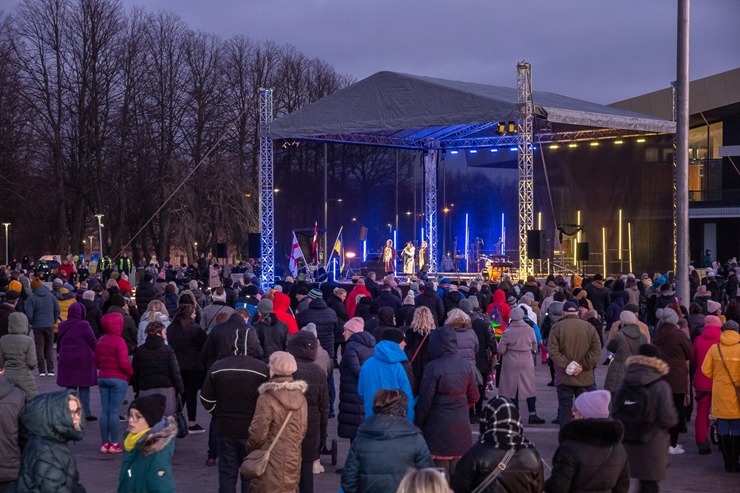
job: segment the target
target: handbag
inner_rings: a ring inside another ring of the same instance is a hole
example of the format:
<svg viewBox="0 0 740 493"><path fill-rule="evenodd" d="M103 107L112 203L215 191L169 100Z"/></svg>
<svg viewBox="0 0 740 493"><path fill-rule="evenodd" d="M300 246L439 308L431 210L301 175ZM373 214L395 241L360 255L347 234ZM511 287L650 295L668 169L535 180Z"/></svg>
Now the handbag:
<svg viewBox="0 0 740 493"><path fill-rule="evenodd" d="M183 438L187 436L189 432L188 428L188 424L187 420L183 411L183 407L182 396L178 394L177 401L178 405L177 407L177 411L174 415L175 420L177 424L177 431L176 438Z"/></svg>
<svg viewBox="0 0 740 493"><path fill-rule="evenodd" d="M486 489L498 476L502 472L507 468L508 464L513 457L516 451L513 448L508 450L504 456L499 464L494 469L476 488L472 490L472 493L480 493Z"/></svg>
<svg viewBox="0 0 740 493"><path fill-rule="evenodd" d="M721 349L721 344L717 342L717 348L722 362L727 373L731 383L735 389L736 395L740 404L740 388L735 383L733 379L730 371L726 363L723 355Z"/></svg>
<svg viewBox="0 0 740 493"><path fill-rule="evenodd" d="M261 449L250 451L246 458L243 461L239 469L240 474L248 478L256 478L262 476L264 473L268 464L271 452L284 430L291 416L293 411L289 411L280 429L267 450L261 450Z"/></svg>

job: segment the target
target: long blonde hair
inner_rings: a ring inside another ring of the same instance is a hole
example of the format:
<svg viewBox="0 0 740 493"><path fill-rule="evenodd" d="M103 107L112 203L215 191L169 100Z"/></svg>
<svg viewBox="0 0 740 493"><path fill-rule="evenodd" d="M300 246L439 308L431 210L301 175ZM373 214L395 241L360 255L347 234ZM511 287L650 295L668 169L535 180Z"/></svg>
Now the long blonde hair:
<svg viewBox="0 0 740 493"><path fill-rule="evenodd" d="M415 309L412 321L410 325L413 331L423 335L427 334L436 328L436 324L430 309L424 306L422 306Z"/></svg>
<svg viewBox="0 0 740 493"><path fill-rule="evenodd" d="M473 326L470 317L460 309L456 308L451 310L448 314L445 324L446 325L454 329L469 329Z"/></svg>
<svg viewBox="0 0 740 493"><path fill-rule="evenodd" d="M433 468L424 468L422 469L412 469L407 472L400 484L396 493L451 493L447 481L439 471Z"/></svg>
<svg viewBox="0 0 740 493"><path fill-rule="evenodd" d="M164 303L158 300L151 300L147 306L146 311L147 317L145 321L150 322L158 321L157 314L161 314L166 316L169 318L168 312Z"/></svg>

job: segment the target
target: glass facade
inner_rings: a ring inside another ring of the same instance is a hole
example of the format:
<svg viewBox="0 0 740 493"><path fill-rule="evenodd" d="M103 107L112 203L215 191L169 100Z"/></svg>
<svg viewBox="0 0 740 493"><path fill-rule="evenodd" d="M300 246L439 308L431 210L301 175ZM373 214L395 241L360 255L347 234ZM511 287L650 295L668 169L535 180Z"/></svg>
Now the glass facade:
<svg viewBox="0 0 740 493"><path fill-rule="evenodd" d="M723 141L723 123L719 122L708 125L704 125L690 129L689 134L689 199L694 202L717 201L722 200L722 161L719 155L719 149Z"/></svg>

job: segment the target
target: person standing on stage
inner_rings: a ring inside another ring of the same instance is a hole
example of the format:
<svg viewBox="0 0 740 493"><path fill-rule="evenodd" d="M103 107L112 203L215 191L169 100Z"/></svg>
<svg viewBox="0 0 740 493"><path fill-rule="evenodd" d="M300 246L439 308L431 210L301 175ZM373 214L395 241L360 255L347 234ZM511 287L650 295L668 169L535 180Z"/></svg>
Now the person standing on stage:
<svg viewBox="0 0 740 493"><path fill-rule="evenodd" d="M425 260L426 256L426 252L428 248L428 245L426 241L422 241L419 248L418 255L418 268L419 272L425 272L426 263Z"/></svg>
<svg viewBox="0 0 740 493"><path fill-rule="evenodd" d="M387 273L391 273L395 272L394 264L395 252L392 239L388 239L383 250L383 254L384 270Z"/></svg>
<svg viewBox="0 0 740 493"><path fill-rule="evenodd" d="M413 275L415 271L415 248L412 241L408 241L405 247L402 252L403 258L403 271L405 275Z"/></svg>

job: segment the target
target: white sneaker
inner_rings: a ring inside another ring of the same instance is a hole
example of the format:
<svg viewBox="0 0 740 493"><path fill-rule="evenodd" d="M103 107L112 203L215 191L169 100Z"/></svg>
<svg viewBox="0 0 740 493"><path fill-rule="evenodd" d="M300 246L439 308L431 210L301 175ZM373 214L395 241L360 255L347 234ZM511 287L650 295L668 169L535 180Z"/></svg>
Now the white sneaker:
<svg viewBox="0 0 740 493"><path fill-rule="evenodd" d="M681 445L677 445L676 447L669 446L668 454L672 455L680 455L685 453L685 451Z"/></svg>
<svg viewBox="0 0 740 493"><path fill-rule="evenodd" d="M54 377L55 375L55 373L53 372L49 372L47 375L50 377Z"/></svg>
<svg viewBox="0 0 740 493"><path fill-rule="evenodd" d="M46 377L46 373L41 373L40 372L39 377Z"/></svg>
<svg viewBox="0 0 740 493"><path fill-rule="evenodd" d="M325 470L323 466L321 465L320 460L318 460L318 459L314 461L313 466L313 474L320 474L324 472Z"/></svg>

